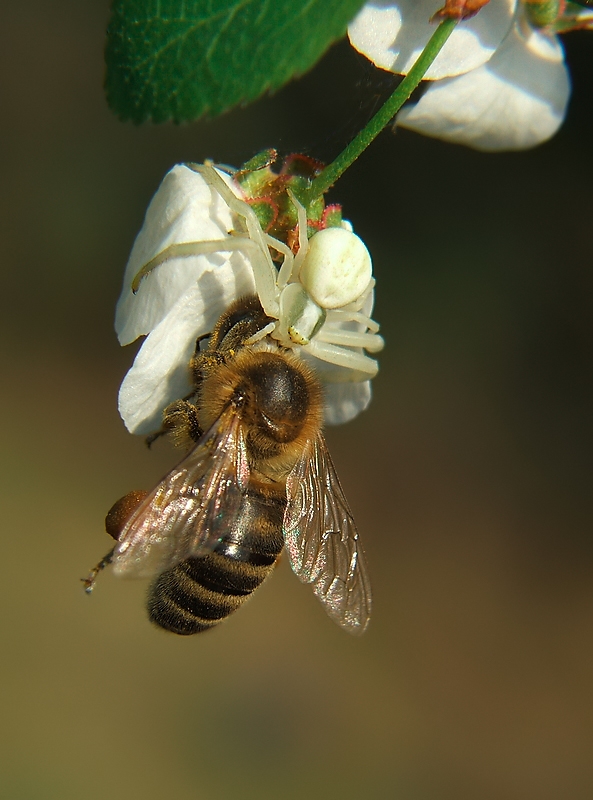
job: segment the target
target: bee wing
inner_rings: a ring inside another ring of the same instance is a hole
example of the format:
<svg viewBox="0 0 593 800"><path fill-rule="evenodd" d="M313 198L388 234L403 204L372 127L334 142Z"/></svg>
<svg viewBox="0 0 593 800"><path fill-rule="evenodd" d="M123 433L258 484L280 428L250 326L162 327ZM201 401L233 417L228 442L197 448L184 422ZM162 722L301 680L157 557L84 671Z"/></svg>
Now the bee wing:
<svg viewBox="0 0 593 800"><path fill-rule="evenodd" d="M233 523L239 512L243 494L248 482L249 472L241 423L234 407L229 407L178 465L149 493L124 526L115 549L112 562L116 574L137 577L153 577L189 557L203 555L214 549L223 534Z"/></svg>
<svg viewBox="0 0 593 800"><path fill-rule="evenodd" d="M287 479L287 503L283 526L285 541L292 569L303 582L312 584L314 592L324 605L330 617L349 632L359 635L364 631L370 618L371 606L370 585L365 561L354 520L340 484L334 465L323 438L320 434L316 439L310 441L306 449Z"/></svg>

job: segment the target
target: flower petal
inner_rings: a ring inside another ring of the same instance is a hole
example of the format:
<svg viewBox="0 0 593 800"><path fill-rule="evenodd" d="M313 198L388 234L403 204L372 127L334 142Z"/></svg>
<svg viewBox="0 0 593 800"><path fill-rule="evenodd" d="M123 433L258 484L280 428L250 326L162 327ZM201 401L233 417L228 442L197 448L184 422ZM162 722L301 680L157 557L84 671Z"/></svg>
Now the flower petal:
<svg viewBox="0 0 593 800"><path fill-rule="evenodd" d="M120 388L119 411L129 431L136 434L152 433L161 427L163 411L168 404L191 393L192 387L188 366L198 337L210 332L219 318L233 301L242 296L256 293L251 262L239 251L223 251L205 255L170 258L144 277L135 296L131 289L133 280L145 264L173 244L225 239L233 227L233 219L228 207L216 191L212 191L200 174L183 165L178 165L167 174L149 206L143 227L138 235L128 262L116 315L116 328L121 343L125 344L144 334L148 334ZM322 383L340 381L327 389L325 412L327 423L337 424L350 420L367 406L370 400L370 380L357 381L353 370L329 364L316 358L310 358ZM362 330L364 326L352 322L330 324L349 329ZM370 315L374 301L372 292L367 298L363 314ZM220 172L228 184L232 186L230 177ZM366 379L366 372L357 376Z"/></svg>
<svg viewBox="0 0 593 800"><path fill-rule="evenodd" d="M402 110L397 117L397 124L420 133L463 144L485 151L520 150L535 146L552 137L563 121L570 93L570 79L564 63L562 46L554 35L515 25L497 52L487 64L467 74L431 85L418 103Z"/></svg>
<svg viewBox="0 0 593 800"><path fill-rule="evenodd" d="M368 380L363 382L351 383L324 384L324 420L326 424L335 425L347 422L354 418L369 405L371 398L371 382Z"/></svg>
<svg viewBox="0 0 593 800"><path fill-rule="evenodd" d="M234 252L221 266L213 270L203 271L201 275L169 311L165 317L150 333L142 345L131 368L122 382L119 395L119 412L128 430L136 434L147 434L160 429L163 409L171 402L189 394L191 385L188 367L198 337L210 332L220 316L233 301L239 297L255 293L252 271L245 269L243 256Z"/></svg>
<svg viewBox="0 0 593 800"><path fill-rule="evenodd" d="M380 68L407 75L437 27L430 19L444 4L444 0L373 0L363 7L348 29L351 44ZM465 73L487 62L502 42L511 27L517 0L492 0L479 13L457 26L425 75L426 79L433 80Z"/></svg>
<svg viewBox="0 0 593 800"><path fill-rule="evenodd" d="M135 295L131 291L132 282L142 267L171 244L226 238L233 225L231 213L222 198L208 186L200 174L183 165L177 165L166 175L148 207L143 226L136 239L125 271L123 288L117 305L115 327L121 345L128 344L141 335L148 333L162 321L175 303L204 273L219 267L228 261L229 253L204 255L170 259L145 277ZM250 270L247 261L238 256L246 271ZM230 176L220 173L227 183L232 186Z"/></svg>

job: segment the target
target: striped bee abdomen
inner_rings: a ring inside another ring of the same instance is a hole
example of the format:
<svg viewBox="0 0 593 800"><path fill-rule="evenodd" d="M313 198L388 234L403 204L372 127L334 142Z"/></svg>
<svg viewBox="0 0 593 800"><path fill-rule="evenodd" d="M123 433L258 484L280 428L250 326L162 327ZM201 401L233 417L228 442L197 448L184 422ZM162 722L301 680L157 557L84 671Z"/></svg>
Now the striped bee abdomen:
<svg viewBox="0 0 593 800"><path fill-rule="evenodd" d="M270 573L283 547L282 525L286 500L283 484L277 486L258 484L257 488L251 485L244 496L235 526L223 537L213 552L201 557L187 559L161 574L149 590L148 611L150 620L162 628L181 635L189 635L204 631L216 625L239 607Z"/></svg>

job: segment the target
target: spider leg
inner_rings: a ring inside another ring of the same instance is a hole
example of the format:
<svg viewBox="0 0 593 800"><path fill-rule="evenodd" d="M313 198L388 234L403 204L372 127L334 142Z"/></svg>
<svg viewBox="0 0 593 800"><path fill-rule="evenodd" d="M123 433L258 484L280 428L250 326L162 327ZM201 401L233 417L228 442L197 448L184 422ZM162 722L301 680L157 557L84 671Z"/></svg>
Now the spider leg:
<svg viewBox="0 0 593 800"><path fill-rule="evenodd" d="M270 316L277 317L278 313L277 291L276 287L277 271L273 263L265 237L258 219L253 209L249 204L237 197L210 163L206 161L204 165L189 163L188 167L201 174L204 179L222 198L232 212L244 219L249 239L256 245L259 251L259 256L251 261L259 297L265 312Z"/></svg>
<svg viewBox="0 0 593 800"><path fill-rule="evenodd" d="M276 327L277 322L272 322L267 325L245 340L244 345L251 345L263 339L268 335L273 333Z"/></svg>
<svg viewBox="0 0 593 800"><path fill-rule="evenodd" d="M171 244L159 253L139 270L132 282L132 292L136 294L143 279L155 269L167 261L176 258L191 257L219 252L240 251L252 249L252 241L246 237L235 236L223 239L207 240L201 241Z"/></svg>
<svg viewBox="0 0 593 800"><path fill-rule="evenodd" d="M374 333L370 333L340 329L331 328L324 326L316 335L317 341L350 347L361 347L373 353L378 352L384 348L384 341L382 337Z"/></svg>
<svg viewBox="0 0 593 800"><path fill-rule="evenodd" d="M375 321L359 312L342 308L343 309L332 309L327 311L327 318L328 322L332 321L337 322L355 322L360 324L373 333L377 333L381 327Z"/></svg>
<svg viewBox="0 0 593 800"><path fill-rule="evenodd" d="M282 265L279 271L276 283L278 288L278 296L290 279L293 272L294 256L291 249L287 245L275 238L267 234L264 234L265 242L271 247L281 253L284 257Z"/></svg>
<svg viewBox="0 0 593 800"><path fill-rule="evenodd" d="M308 251L307 220L306 210L290 189L286 191L297 211L299 242L299 249L294 261L292 273L297 280L303 261L306 257Z"/></svg>
<svg viewBox="0 0 593 800"><path fill-rule="evenodd" d="M350 349L347 349L336 344L318 341L318 339L314 339L302 349L323 361L345 367L363 374L359 380L364 380L374 377L378 371L378 365L377 361L363 354Z"/></svg>

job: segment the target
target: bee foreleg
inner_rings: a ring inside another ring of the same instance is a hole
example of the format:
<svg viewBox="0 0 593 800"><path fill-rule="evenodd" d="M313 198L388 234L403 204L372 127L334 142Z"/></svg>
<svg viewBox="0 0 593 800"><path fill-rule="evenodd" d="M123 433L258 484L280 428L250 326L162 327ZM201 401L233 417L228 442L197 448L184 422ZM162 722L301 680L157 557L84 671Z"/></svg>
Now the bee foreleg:
<svg viewBox="0 0 593 800"><path fill-rule="evenodd" d="M210 338L212 334L210 332L200 336L196 339L195 346L194 354L193 358L199 356L203 351L201 347L201 343L206 340Z"/></svg>

